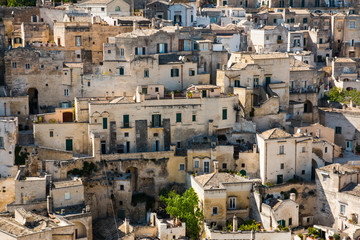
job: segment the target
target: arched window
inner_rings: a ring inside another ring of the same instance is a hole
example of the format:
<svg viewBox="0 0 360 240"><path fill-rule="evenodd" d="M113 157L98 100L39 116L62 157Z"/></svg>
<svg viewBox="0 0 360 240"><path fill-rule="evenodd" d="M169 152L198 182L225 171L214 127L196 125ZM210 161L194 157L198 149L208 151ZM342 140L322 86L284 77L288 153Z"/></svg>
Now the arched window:
<svg viewBox="0 0 360 240"><path fill-rule="evenodd" d="M115 9L115 11L120 11L120 9L121 11L120 6L116 6Z"/></svg>

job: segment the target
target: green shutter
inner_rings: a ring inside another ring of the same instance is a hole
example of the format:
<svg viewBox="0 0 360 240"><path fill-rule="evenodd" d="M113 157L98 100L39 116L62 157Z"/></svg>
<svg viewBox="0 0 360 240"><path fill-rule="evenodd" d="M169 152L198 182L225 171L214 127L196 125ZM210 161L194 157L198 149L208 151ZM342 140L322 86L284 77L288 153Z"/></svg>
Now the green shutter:
<svg viewBox="0 0 360 240"><path fill-rule="evenodd" d="M107 129L107 118L103 118L103 129Z"/></svg>
<svg viewBox="0 0 360 240"><path fill-rule="evenodd" d="M222 119L225 120L227 119L227 109L223 109L222 114Z"/></svg>
<svg viewBox="0 0 360 240"><path fill-rule="evenodd" d="M129 128L129 115L123 115L123 127L125 128Z"/></svg>
<svg viewBox="0 0 360 240"><path fill-rule="evenodd" d="M180 118L182 117L181 114L182 113L177 113L176 116L176 122L181 122L182 119Z"/></svg>
<svg viewBox="0 0 360 240"><path fill-rule="evenodd" d="M66 151L72 151L73 149L73 144L72 139L66 139Z"/></svg>
<svg viewBox="0 0 360 240"><path fill-rule="evenodd" d="M155 115L152 115L152 127L155 127L155 120L154 122L155 118Z"/></svg>

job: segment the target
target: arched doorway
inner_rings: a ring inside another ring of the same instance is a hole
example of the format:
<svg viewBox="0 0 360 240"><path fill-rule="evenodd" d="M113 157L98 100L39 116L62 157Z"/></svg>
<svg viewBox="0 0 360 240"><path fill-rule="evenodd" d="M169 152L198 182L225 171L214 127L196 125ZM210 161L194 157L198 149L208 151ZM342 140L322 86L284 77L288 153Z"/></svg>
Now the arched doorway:
<svg viewBox="0 0 360 240"><path fill-rule="evenodd" d="M63 112L63 122L72 122L73 120L73 113L71 112Z"/></svg>
<svg viewBox="0 0 360 240"><path fill-rule="evenodd" d="M352 91L354 89L352 87L348 87L347 86L346 91Z"/></svg>
<svg viewBox="0 0 360 240"><path fill-rule="evenodd" d="M244 178L246 175L246 170L242 169L241 171L240 169L240 173Z"/></svg>
<svg viewBox="0 0 360 240"><path fill-rule="evenodd" d="M307 101L304 102L304 113L311 113L313 110L313 106L311 102L307 100Z"/></svg>
<svg viewBox="0 0 360 240"><path fill-rule="evenodd" d="M32 114L38 114L38 92L36 88L30 88L28 89L29 109L29 113Z"/></svg>
<svg viewBox="0 0 360 240"><path fill-rule="evenodd" d="M75 226L75 239L77 239L86 238L87 236L87 230L85 226L85 225L80 222L74 222Z"/></svg>

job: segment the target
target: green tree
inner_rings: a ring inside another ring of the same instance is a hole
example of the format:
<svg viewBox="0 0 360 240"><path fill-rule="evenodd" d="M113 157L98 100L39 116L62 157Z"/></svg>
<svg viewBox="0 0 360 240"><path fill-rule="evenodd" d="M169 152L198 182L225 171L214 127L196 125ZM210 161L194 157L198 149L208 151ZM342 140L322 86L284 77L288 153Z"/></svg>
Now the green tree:
<svg viewBox="0 0 360 240"><path fill-rule="evenodd" d="M182 196L173 191L172 191L166 196L160 196L160 200L165 202L167 205L165 210L171 217L175 217L186 223L186 227L187 235L192 239L198 239L202 224L203 220L203 213L199 206L199 201L198 197L193 188L189 188Z"/></svg>
<svg viewBox="0 0 360 240"><path fill-rule="evenodd" d="M354 101L352 102L360 106L360 91L356 91L355 89L351 90L347 90L349 91L336 87L334 87L327 93L327 97L332 101L342 103L350 103L350 101Z"/></svg>

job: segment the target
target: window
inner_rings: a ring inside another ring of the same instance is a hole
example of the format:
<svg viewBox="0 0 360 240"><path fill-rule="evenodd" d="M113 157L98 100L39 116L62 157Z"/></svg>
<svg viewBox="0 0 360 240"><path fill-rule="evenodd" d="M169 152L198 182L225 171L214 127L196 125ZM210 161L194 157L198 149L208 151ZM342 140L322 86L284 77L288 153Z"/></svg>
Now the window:
<svg viewBox="0 0 360 240"><path fill-rule="evenodd" d="M54 68L57 70L59 70L59 67L57 66Z"/></svg>
<svg viewBox="0 0 360 240"><path fill-rule="evenodd" d="M37 15L32 15L32 22L37 22Z"/></svg>
<svg viewBox="0 0 360 240"><path fill-rule="evenodd" d="M280 169L284 169L284 163L281 163L280 168Z"/></svg>
<svg viewBox="0 0 360 240"><path fill-rule="evenodd" d="M124 137L129 137L129 133L127 132L125 132L124 135Z"/></svg>
<svg viewBox="0 0 360 240"><path fill-rule="evenodd" d="M355 40L353 38L351 41L351 46L352 48L355 44Z"/></svg>
<svg viewBox="0 0 360 240"><path fill-rule="evenodd" d="M179 171L185 171L185 164L181 163L180 165L179 163Z"/></svg>
<svg viewBox="0 0 360 240"><path fill-rule="evenodd" d="M135 50L135 55L145 55L145 47L136 47Z"/></svg>
<svg viewBox="0 0 360 240"><path fill-rule="evenodd" d="M123 58L124 58L124 48L121 48L120 51L120 57Z"/></svg>
<svg viewBox="0 0 360 240"><path fill-rule="evenodd" d="M15 68L13 69L17 68L17 63L16 62L12 62L12 68Z"/></svg>
<svg viewBox="0 0 360 240"><path fill-rule="evenodd" d="M69 192L65 192L65 200L70 200L71 198L71 193Z"/></svg>
<svg viewBox="0 0 360 240"><path fill-rule="evenodd" d="M294 23L295 21L294 17L293 19L292 17L290 20L291 23Z"/></svg>
<svg viewBox="0 0 360 240"><path fill-rule="evenodd" d="M227 169L227 164L225 163L223 163L222 166L223 169Z"/></svg>
<svg viewBox="0 0 360 240"><path fill-rule="evenodd" d="M116 6L115 9L115 11L121 11L121 10L119 6Z"/></svg>
<svg viewBox="0 0 360 240"><path fill-rule="evenodd" d="M25 64L25 69L30 69L30 67L31 69L30 64Z"/></svg>
<svg viewBox="0 0 360 240"><path fill-rule="evenodd" d="M307 23L308 21L308 19L307 18L303 18L303 23Z"/></svg>
<svg viewBox="0 0 360 240"><path fill-rule="evenodd" d="M87 85L89 86L87 87L90 87L91 83L89 81Z"/></svg>
<svg viewBox="0 0 360 240"><path fill-rule="evenodd" d="M335 126L335 134L342 134L342 128L337 126L336 128Z"/></svg>
<svg viewBox="0 0 360 240"><path fill-rule="evenodd" d="M124 185L120 185L120 190L123 191L124 191Z"/></svg>
<svg viewBox="0 0 360 240"><path fill-rule="evenodd" d="M273 23L276 24L277 23L277 19L273 19Z"/></svg>
<svg viewBox="0 0 360 240"><path fill-rule="evenodd" d="M321 211L325 211L326 209L326 204L324 203L322 203L322 206Z"/></svg>
<svg viewBox="0 0 360 240"><path fill-rule="evenodd" d="M292 218L289 218L288 223L289 226L293 225L292 224Z"/></svg>
<svg viewBox="0 0 360 240"><path fill-rule="evenodd" d="M305 175L305 170L302 170L302 175Z"/></svg>
<svg viewBox="0 0 360 240"><path fill-rule="evenodd" d="M69 89L64 89L64 96L69 96Z"/></svg>
<svg viewBox="0 0 360 240"><path fill-rule="evenodd" d="M155 92L159 92L159 88L157 87L155 87Z"/></svg>
<svg viewBox="0 0 360 240"><path fill-rule="evenodd" d="M177 142L176 148L179 149L181 148L181 142Z"/></svg>
<svg viewBox="0 0 360 240"><path fill-rule="evenodd" d="M142 88L142 94L145 94L146 96L147 92L147 88Z"/></svg>
<svg viewBox="0 0 360 240"><path fill-rule="evenodd" d="M192 116L192 121L195 122L196 122L196 115L194 113Z"/></svg>
<svg viewBox="0 0 360 240"><path fill-rule="evenodd" d="M245 163L242 163L241 166L243 168L245 168Z"/></svg>
<svg viewBox="0 0 360 240"><path fill-rule="evenodd" d="M284 145L281 145L279 148L279 154L284 154Z"/></svg>
<svg viewBox="0 0 360 240"><path fill-rule="evenodd" d="M161 115L159 114L153 114L152 117L152 127L161 127Z"/></svg>
<svg viewBox="0 0 360 240"><path fill-rule="evenodd" d="M108 127L108 120L105 116L103 119L103 129L107 129Z"/></svg>
<svg viewBox="0 0 360 240"><path fill-rule="evenodd" d="M168 44L166 43L159 43L161 44L157 44L157 53L167 53L168 51Z"/></svg>
<svg viewBox="0 0 360 240"><path fill-rule="evenodd" d="M209 173L210 171L210 161L204 161L203 166L204 164L204 169L202 170L206 173Z"/></svg>
<svg viewBox="0 0 360 240"><path fill-rule="evenodd" d="M191 69L189 71L189 76L195 76L195 71Z"/></svg>
<svg viewBox="0 0 360 240"><path fill-rule="evenodd" d="M109 53L107 54L111 54L111 50L106 51Z"/></svg>
<svg viewBox="0 0 360 240"><path fill-rule="evenodd" d="M229 209L236 209L236 197L230 197L229 200Z"/></svg>
<svg viewBox="0 0 360 240"><path fill-rule="evenodd" d="M79 60L81 57L81 56L82 55L78 54L76 55Z"/></svg>
<svg viewBox="0 0 360 240"><path fill-rule="evenodd" d="M75 36L75 46L79 47L80 45L81 47L81 36Z"/></svg>
<svg viewBox="0 0 360 240"><path fill-rule="evenodd" d="M149 70L145 69L147 70L144 70L144 78L149 78Z"/></svg>
<svg viewBox="0 0 360 240"><path fill-rule="evenodd" d="M212 215L217 215L218 213L218 207L213 207L213 211Z"/></svg>
<svg viewBox="0 0 360 240"><path fill-rule="evenodd" d="M346 213L346 205L342 204L340 204L340 213L343 215L347 214Z"/></svg>
<svg viewBox="0 0 360 240"><path fill-rule="evenodd" d="M122 75L120 76L124 75L124 67L120 67L119 70L119 75Z"/></svg>
<svg viewBox="0 0 360 240"><path fill-rule="evenodd" d="M328 149L329 148L325 147L325 153L327 153Z"/></svg>
<svg viewBox="0 0 360 240"><path fill-rule="evenodd" d="M173 69L171 69L171 77L179 77L179 69L175 68Z"/></svg>
<svg viewBox="0 0 360 240"><path fill-rule="evenodd" d="M194 163L194 168L198 169L199 167L200 169L200 161L199 160L195 160Z"/></svg>
<svg viewBox="0 0 360 240"><path fill-rule="evenodd" d="M350 29L355 29L355 21L350 21ZM339 23L339 25L340 25L340 24Z"/></svg>
<svg viewBox="0 0 360 240"><path fill-rule="evenodd" d="M304 154L305 151L305 147L302 147L302 151Z"/></svg>
<svg viewBox="0 0 360 240"><path fill-rule="evenodd" d="M234 87L240 87L240 80L235 80L234 83Z"/></svg>
<svg viewBox="0 0 360 240"><path fill-rule="evenodd" d="M3 149L4 149L4 138L2 137L0 137L0 148Z"/></svg>
<svg viewBox="0 0 360 240"><path fill-rule="evenodd" d="M177 123L181 123L182 121L182 117L181 113L176 113L176 121Z"/></svg>
<svg viewBox="0 0 360 240"><path fill-rule="evenodd" d="M101 11L104 12L105 10L105 8L101 8Z"/></svg>
<svg viewBox="0 0 360 240"><path fill-rule="evenodd" d="M223 109L222 112L222 120L227 120L227 109Z"/></svg>
<svg viewBox="0 0 360 240"><path fill-rule="evenodd" d="M123 205L123 201L119 201L119 205Z"/></svg>
<svg viewBox="0 0 360 240"><path fill-rule="evenodd" d="M50 137L53 137L54 135L53 129L52 131L51 129L49 133Z"/></svg>
<svg viewBox="0 0 360 240"><path fill-rule="evenodd" d="M123 128L129 128L130 127L129 124L129 115L123 115Z"/></svg>

